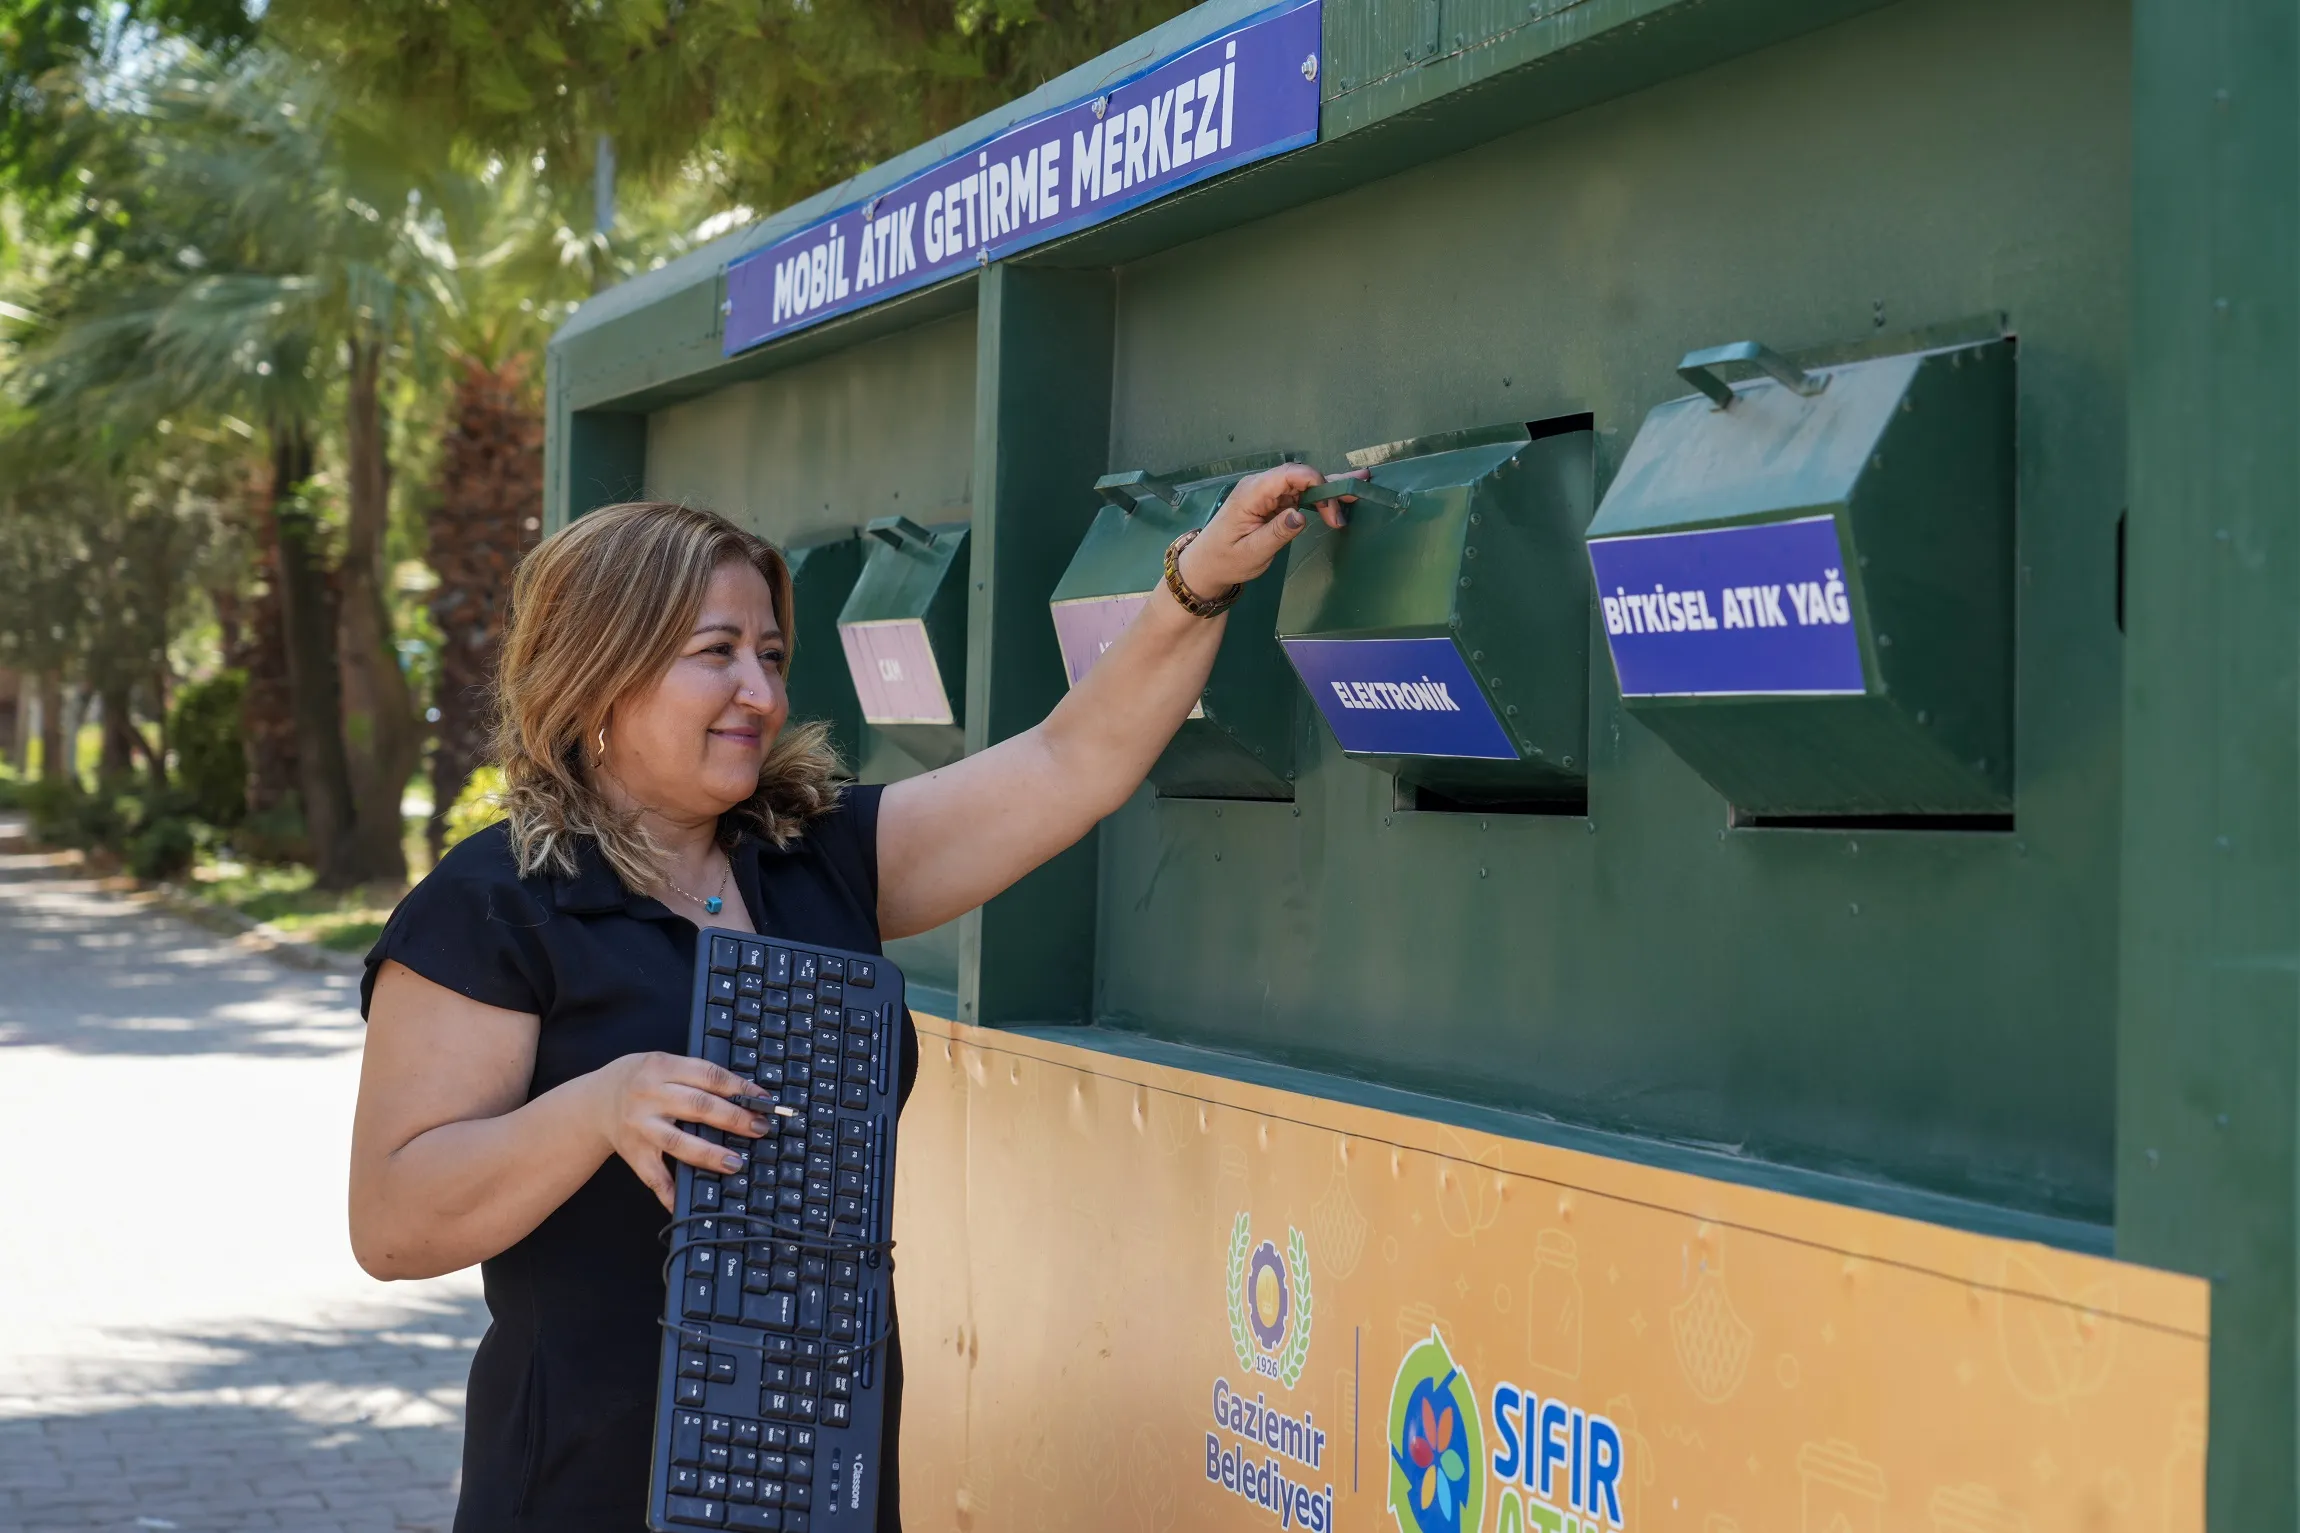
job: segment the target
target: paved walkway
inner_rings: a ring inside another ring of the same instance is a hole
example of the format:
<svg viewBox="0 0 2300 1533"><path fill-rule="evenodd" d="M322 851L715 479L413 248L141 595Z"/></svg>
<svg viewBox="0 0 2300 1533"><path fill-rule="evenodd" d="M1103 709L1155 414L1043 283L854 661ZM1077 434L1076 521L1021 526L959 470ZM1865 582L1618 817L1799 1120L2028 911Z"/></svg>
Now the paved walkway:
<svg viewBox="0 0 2300 1533"><path fill-rule="evenodd" d="M353 975L297 971L76 878L44 857L0 853L0 1280L0 1529L445 1530L451 1521L465 1372L484 1321L475 1272L417 1284L379 1285L354 1265L344 1225L344 1173L361 1038Z"/></svg>

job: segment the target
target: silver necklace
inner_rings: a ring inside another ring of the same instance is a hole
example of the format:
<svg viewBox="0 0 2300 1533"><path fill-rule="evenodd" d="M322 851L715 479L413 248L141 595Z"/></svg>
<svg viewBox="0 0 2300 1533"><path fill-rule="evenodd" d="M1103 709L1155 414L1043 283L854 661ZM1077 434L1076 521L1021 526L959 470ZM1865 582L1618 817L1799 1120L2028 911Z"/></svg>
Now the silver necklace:
<svg viewBox="0 0 2300 1533"><path fill-rule="evenodd" d="M666 886L690 901L701 906L709 915L715 916L721 913L724 903L724 892L731 874L731 864L723 859L722 875L717 892L707 898L696 896L665 877Z"/></svg>

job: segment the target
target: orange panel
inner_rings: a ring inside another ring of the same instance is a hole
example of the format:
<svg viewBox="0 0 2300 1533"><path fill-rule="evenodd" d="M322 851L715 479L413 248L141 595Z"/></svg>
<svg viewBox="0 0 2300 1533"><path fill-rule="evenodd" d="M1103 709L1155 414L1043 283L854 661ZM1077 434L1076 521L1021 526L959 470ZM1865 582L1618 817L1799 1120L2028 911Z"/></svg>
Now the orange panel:
<svg viewBox="0 0 2300 1533"><path fill-rule="evenodd" d="M922 1072L902 1125L896 1225L905 1350L904 1517L914 1530L1354 1530L1409 1533L2049 1533L2201 1533L2209 1288L2199 1280L922 1018Z"/></svg>

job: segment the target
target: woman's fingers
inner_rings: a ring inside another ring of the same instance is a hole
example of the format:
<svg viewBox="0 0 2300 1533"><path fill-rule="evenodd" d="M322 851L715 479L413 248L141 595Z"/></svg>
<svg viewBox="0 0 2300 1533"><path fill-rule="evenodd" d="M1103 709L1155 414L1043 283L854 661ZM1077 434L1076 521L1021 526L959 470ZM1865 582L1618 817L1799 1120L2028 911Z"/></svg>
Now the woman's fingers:
<svg viewBox="0 0 2300 1533"><path fill-rule="evenodd" d="M651 1190L667 1211L675 1211L675 1183L660 1153L643 1146L637 1154L619 1151L620 1156L642 1182Z"/></svg>
<svg viewBox="0 0 2300 1533"><path fill-rule="evenodd" d="M662 1153L704 1171L725 1174L740 1170L746 1162L742 1155L727 1147L710 1143L667 1122L658 1129L658 1147Z"/></svg>

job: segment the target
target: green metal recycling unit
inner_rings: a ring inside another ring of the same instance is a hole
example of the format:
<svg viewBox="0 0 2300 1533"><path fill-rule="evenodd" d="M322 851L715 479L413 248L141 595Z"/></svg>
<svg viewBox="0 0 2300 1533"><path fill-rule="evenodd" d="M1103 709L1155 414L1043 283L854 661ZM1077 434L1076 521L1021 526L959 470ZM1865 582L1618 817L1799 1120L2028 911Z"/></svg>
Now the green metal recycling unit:
<svg viewBox="0 0 2300 1533"><path fill-rule="evenodd" d="M792 550L799 600L793 715L824 720L862 781L892 782L977 752L1042 720L1158 586L1165 549L1251 471L1287 459L1368 473L1344 530L1313 526L1235 608L1205 697L1138 795L1084 842L947 929L890 943L920 1011L1111 1060L1152 1064L2210 1281L2208 1526L2300 1531L2300 417L2300 10L2249 0L1328 0L1290 7L1212 0L1003 109L586 303L549 349L548 525L642 494L712 506Z"/></svg>

